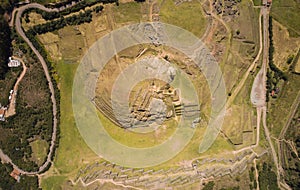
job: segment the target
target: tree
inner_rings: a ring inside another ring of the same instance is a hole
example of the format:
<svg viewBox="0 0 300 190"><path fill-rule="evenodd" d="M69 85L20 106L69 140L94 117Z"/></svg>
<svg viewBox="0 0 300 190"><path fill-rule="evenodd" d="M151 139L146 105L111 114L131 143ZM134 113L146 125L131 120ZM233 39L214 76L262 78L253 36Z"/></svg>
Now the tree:
<svg viewBox="0 0 300 190"><path fill-rule="evenodd" d="M0 79L4 79L6 72L7 74L8 68L8 64L7 66L8 60L8 59L11 55L11 45L10 30L9 26L7 22L1 14L0 17L0 48L1 46L0 53Z"/></svg>
<svg viewBox="0 0 300 190"><path fill-rule="evenodd" d="M215 184L213 181L208 182L204 187L203 190L213 190L213 188Z"/></svg>

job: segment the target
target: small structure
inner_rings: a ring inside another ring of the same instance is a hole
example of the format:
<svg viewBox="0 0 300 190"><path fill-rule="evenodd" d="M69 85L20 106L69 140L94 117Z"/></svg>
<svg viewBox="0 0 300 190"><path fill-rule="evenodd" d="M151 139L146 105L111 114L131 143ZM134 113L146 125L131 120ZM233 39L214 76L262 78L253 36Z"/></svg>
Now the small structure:
<svg viewBox="0 0 300 190"><path fill-rule="evenodd" d="M275 91L273 90L272 89L271 96L273 97L275 95Z"/></svg>
<svg viewBox="0 0 300 190"><path fill-rule="evenodd" d="M6 108L5 107L1 107L0 110L0 121L5 121L5 117L3 116L5 116Z"/></svg>
<svg viewBox="0 0 300 190"><path fill-rule="evenodd" d="M15 60L10 57L9 56L9 60L8 67L19 67L21 65L19 60Z"/></svg>
<svg viewBox="0 0 300 190"><path fill-rule="evenodd" d="M20 175L21 175L20 171L14 168L14 169L10 174L11 178L12 176L18 183L20 180Z"/></svg>

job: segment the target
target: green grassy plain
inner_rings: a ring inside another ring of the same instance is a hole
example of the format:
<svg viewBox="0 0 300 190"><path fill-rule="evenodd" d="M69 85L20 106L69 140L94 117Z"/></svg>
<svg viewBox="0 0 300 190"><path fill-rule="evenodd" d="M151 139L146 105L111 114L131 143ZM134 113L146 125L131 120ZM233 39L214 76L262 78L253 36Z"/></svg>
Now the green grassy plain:
<svg viewBox="0 0 300 190"><path fill-rule="evenodd" d="M300 81L300 75L293 74L289 74L288 76L288 80L280 89L280 93L278 97L279 98L274 99L270 98L268 120L267 118L268 125L271 129L272 134L276 137L280 134L281 130L285 125L288 119L289 113L292 105L299 91Z"/></svg>
<svg viewBox="0 0 300 190"><path fill-rule="evenodd" d="M55 65L57 71L60 78L59 85L61 95L60 106L61 111L60 128L60 138L59 147L56 152L53 169L57 176L54 176L50 173L43 176L42 181L42 189L57 189L61 186L65 179L71 178L76 175L76 174L80 168L91 161L100 160L100 158L89 148L81 137L76 125L73 114L72 105L72 90L73 78L78 64L66 64L61 61Z"/></svg>
<svg viewBox="0 0 300 190"><path fill-rule="evenodd" d="M166 140L175 132L177 124L176 121L172 120L165 121L163 125L167 126L166 127L165 131L161 126L158 130L157 128L157 134L155 131L147 133L139 133L133 132L129 130L126 130L117 126L99 112L98 111L98 115L101 121L101 122L108 133L113 139L121 143L122 144L132 147L142 148L149 147L161 144L162 143Z"/></svg>
<svg viewBox="0 0 300 190"><path fill-rule="evenodd" d="M32 149L32 160L34 160L38 165L42 165L47 155L47 150L49 146L47 142L44 140L42 140L38 139L30 143L30 145Z"/></svg>
<svg viewBox="0 0 300 190"><path fill-rule="evenodd" d="M299 37L300 35L300 22L299 24L300 16L299 12L300 10L300 6L299 1L295 0L274 0L272 4L271 13L271 14L275 20L276 20L288 28L289 33L291 37Z"/></svg>
<svg viewBox="0 0 300 190"><path fill-rule="evenodd" d="M256 6L261 6L262 4L262 0L252 0L255 7Z"/></svg>
<svg viewBox="0 0 300 190"><path fill-rule="evenodd" d="M202 36L206 28L206 20L203 14L201 4L197 1L194 0L190 2L185 2L179 5L175 5L173 0L166 0L162 3L161 0L159 2L163 4L162 5L160 9L160 13L161 21L170 24L172 24L187 30L191 32L198 37Z"/></svg>
<svg viewBox="0 0 300 190"><path fill-rule="evenodd" d="M284 26L278 22L273 19L273 41L275 50L274 51L274 64L283 71L286 72L288 71L292 63L288 64L287 61L289 56L293 56L296 57L298 51L300 46L300 39L298 38L291 38L289 35L288 29Z"/></svg>
<svg viewBox="0 0 300 190"><path fill-rule="evenodd" d="M43 179L41 184L42 188L42 189L49 190L62 190L62 186L63 182L67 179L66 178L65 176L52 176L48 178L47 177L44 181Z"/></svg>
<svg viewBox="0 0 300 190"><path fill-rule="evenodd" d="M76 125L73 114L72 105L72 91L73 79L77 65L75 64L66 64L61 62L57 64L57 70L60 77L61 104L61 122L60 126L61 130L60 147L57 152L57 155L55 159L55 165L61 173L68 173L80 168L79 167L79 164L89 160L97 156L90 150L81 137ZM72 159L66 159L66 157L70 158Z"/></svg>
<svg viewBox="0 0 300 190"><path fill-rule="evenodd" d="M129 23L127 22L137 23L141 21L141 3L133 2L129 2L127 3L120 3L119 6L114 6L112 10L113 10L114 17L116 22L119 23Z"/></svg>

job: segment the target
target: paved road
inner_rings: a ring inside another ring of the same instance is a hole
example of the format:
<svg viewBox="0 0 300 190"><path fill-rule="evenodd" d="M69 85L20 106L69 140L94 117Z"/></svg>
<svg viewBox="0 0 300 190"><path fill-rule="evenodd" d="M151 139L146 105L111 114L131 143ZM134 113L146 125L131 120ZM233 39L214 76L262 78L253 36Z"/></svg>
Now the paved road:
<svg viewBox="0 0 300 190"><path fill-rule="evenodd" d="M39 173L43 171L51 162L51 158L54 152L55 143L56 139L57 131L57 106L55 96L55 92L49 71L46 63L44 59L31 42L26 36L21 25L21 21L22 13L27 9L33 8L37 8L48 12L53 11L58 11L58 9L49 9L41 5L36 3L31 3L33 4L28 4L17 9L17 13L15 17L15 28L18 34L20 35L33 51L35 53L39 60L42 65L48 84L51 95L51 99L53 107L52 111L53 115L53 130L51 142L49 150L46 161L38 170L39 171L31 172L25 171L20 168L14 164L12 160L6 155L5 155L1 149L0 150L0 158L3 160L12 164L14 168L18 169L22 174L30 175L34 175Z"/></svg>

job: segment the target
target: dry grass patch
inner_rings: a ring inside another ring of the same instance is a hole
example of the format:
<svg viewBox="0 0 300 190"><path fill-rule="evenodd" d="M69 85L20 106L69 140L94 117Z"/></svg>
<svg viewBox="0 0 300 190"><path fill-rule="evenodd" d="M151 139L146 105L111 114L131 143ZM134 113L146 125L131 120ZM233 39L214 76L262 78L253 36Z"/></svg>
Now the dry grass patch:
<svg viewBox="0 0 300 190"><path fill-rule="evenodd" d="M274 52L274 64L282 70L287 71L290 65L287 63L288 57L292 55L296 56L297 53L300 46L300 39L298 38L291 38L288 32L287 28L286 28L275 20L273 20L273 38L275 51Z"/></svg>

